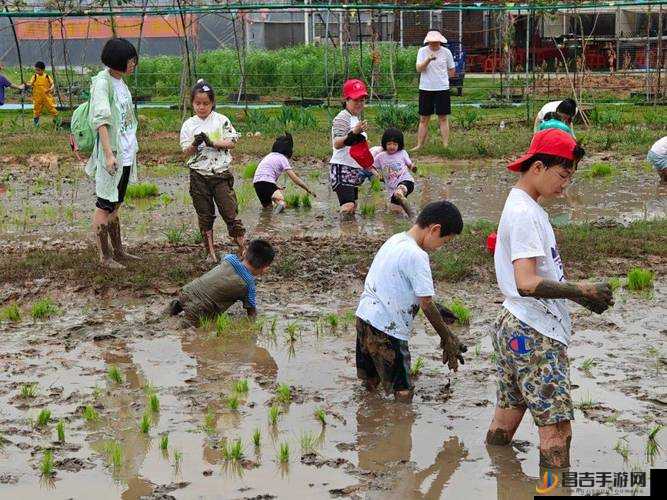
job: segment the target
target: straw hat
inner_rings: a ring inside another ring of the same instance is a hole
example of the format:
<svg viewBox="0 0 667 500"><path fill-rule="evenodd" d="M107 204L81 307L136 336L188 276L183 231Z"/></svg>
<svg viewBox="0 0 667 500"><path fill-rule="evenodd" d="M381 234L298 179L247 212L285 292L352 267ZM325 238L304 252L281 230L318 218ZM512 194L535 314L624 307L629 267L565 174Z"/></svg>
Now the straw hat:
<svg viewBox="0 0 667 500"><path fill-rule="evenodd" d="M423 43L426 44L430 42L439 42L443 44L447 43L447 39L438 31L436 30L432 30L427 33Z"/></svg>

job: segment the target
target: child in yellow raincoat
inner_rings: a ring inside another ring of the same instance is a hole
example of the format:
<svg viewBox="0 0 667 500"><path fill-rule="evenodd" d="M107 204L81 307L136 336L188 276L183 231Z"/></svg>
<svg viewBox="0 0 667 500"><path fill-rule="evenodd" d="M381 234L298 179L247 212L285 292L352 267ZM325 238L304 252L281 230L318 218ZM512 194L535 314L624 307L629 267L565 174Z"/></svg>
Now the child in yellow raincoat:
<svg viewBox="0 0 667 500"><path fill-rule="evenodd" d="M35 72L30 81L25 85L32 88L33 109L34 121L35 126L39 126L39 121L43 108L54 117L54 124L59 125L58 114L56 107L55 99L53 94L54 88L54 83L53 78L46 73L45 68L45 63L39 60L35 64Z"/></svg>

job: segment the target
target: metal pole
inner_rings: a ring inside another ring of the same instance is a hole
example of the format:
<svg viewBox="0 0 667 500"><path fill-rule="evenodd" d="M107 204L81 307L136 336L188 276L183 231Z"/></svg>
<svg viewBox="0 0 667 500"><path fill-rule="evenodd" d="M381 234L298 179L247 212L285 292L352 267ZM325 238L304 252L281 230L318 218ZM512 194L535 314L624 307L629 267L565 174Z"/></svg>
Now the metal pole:
<svg viewBox="0 0 667 500"><path fill-rule="evenodd" d="M342 11L339 11L338 16L339 37L339 45L342 49L343 39L343 15Z"/></svg>
<svg viewBox="0 0 667 500"><path fill-rule="evenodd" d="M404 47L404 22L403 13L402 9L399 13L399 21L400 41L400 47Z"/></svg>
<svg viewBox="0 0 667 500"><path fill-rule="evenodd" d="M309 15L307 10L303 10L304 30L304 41L305 45L309 44L310 33L309 26ZM305 0L303 3L307 5L309 2L309 0Z"/></svg>
<svg viewBox="0 0 667 500"><path fill-rule="evenodd" d="M459 2L459 6L458 27L458 34L459 50L462 50L462 37L463 15L463 11L461 7L461 2Z"/></svg>

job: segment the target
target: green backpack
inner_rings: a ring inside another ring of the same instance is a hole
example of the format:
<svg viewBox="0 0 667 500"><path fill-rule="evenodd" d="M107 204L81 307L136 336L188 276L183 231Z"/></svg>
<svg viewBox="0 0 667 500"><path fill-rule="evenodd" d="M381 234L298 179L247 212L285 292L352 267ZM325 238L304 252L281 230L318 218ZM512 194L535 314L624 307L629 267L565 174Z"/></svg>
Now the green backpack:
<svg viewBox="0 0 667 500"><path fill-rule="evenodd" d="M97 136L96 132L91 126L89 121L90 105L90 99L79 105L74 111L71 119L70 132L70 145L75 152L92 153ZM113 104L113 88L110 83L109 88L109 97L112 106Z"/></svg>

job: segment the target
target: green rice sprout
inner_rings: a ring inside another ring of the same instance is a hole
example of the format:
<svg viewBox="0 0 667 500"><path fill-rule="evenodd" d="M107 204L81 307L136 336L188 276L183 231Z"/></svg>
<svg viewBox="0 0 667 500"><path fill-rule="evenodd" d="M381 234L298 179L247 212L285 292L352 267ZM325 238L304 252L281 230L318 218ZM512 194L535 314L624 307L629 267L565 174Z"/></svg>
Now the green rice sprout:
<svg viewBox="0 0 667 500"><path fill-rule="evenodd" d="M17 304L13 303L5 307L0 310L0 320L7 320L13 322L19 322L21 319L21 315L20 310Z"/></svg>
<svg viewBox="0 0 667 500"><path fill-rule="evenodd" d="M411 366L410 371L410 375L414 377L420 375L424 366L425 361L423 357L419 356L415 359L415 363Z"/></svg>
<svg viewBox="0 0 667 500"><path fill-rule="evenodd" d="M289 404L291 400L291 390L289 385L282 383L280 383L277 388L276 391L277 400L284 404Z"/></svg>
<svg viewBox="0 0 667 500"><path fill-rule="evenodd" d="M492 364L497 364L498 358L498 356L496 352L495 351L491 353L491 355L490 360Z"/></svg>
<svg viewBox="0 0 667 500"><path fill-rule="evenodd" d="M159 445L161 450L164 452L168 450L169 441L169 437L168 434L163 434L160 439L160 443Z"/></svg>
<svg viewBox="0 0 667 500"><path fill-rule="evenodd" d="M339 316L334 313L330 313L325 316L325 320L327 324L331 327L332 330L334 330L338 327L339 321Z"/></svg>
<svg viewBox="0 0 667 500"><path fill-rule="evenodd" d="M301 197L301 204L304 209L308 209L312 208L312 202L310 196L307 194L303 194Z"/></svg>
<svg viewBox="0 0 667 500"><path fill-rule="evenodd" d="M629 455L630 451L628 441L624 438L619 440L618 440L614 447L614 449L617 453L621 455L625 462L627 462Z"/></svg>
<svg viewBox="0 0 667 500"><path fill-rule="evenodd" d="M275 317L274 317L271 322L270 328L269 337L275 339L276 335L277 322L277 318Z"/></svg>
<svg viewBox="0 0 667 500"><path fill-rule="evenodd" d="M40 465L40 471L42 476L47 478L53 476L54 472L54 467L53 452L50 450L46 450L43 455Z"/></svg>
<svg viewBox="0 0 667 500"><path fill-rule="evenodd" d="M481 354L481 345L480 343L476 343L473 349L473 354L475 357L479 357Z"/></svg>
<svg viewBox="0 0 667 500"><path fill-rule="evenodd" d="M585 398L578 402L575 406L577 408L581 410L585 410L593 408L597 405L596 401L592 399L592 398L589 392Z"/></svg>
<svg viewBox="0 0 667 500"><path fill-rule="evenodd" d="M617 277L613 277L608 280L608 283L612 291L612 293L616 292L621 286L622 284L621 279Z"/></svg>
<svg viewBox="0 0 667 500"><path fill-rule="evenodd" d="M660 444L656 440L657 435L661 430L663 426L662 425L658 425L650 431L647 437L646 445L645 450L646 461L652 465L654 464L656 458L661 455L661 448Z"/></svg>
<svg viewBox="0 0 667 500"><path fill-rule="evenodd" d="M227 461L232 461L236 462L242 459L244 455L244 451L243 446L241 439L237 439L233 441L226 440L222 448L222 454L223 458Z"/></svg>
<svg viewBox="0 0 667 500"><path fill-rule="evenodd" d="M129 199L138 199L145 198L154 197L159 195L159 190L156 184L152 183L137 183L135 184L131 184L127 186L126 192L125 196Z"/></svg>
<svg viewBox="0 0 667 500"><path fill-rule="evenodd" d="M326 419L326 413L324 409L320 408L318 408L314 413L315 418L324 426L327 424Z"/></svg>
<svg viewBox="0 0 667 500"><path fill-rule="evenodd" d="M65 442L65 433L64 422L61 418L61 420L59 420L56 426L57 440L60 444Z"/></svg>
<svg viewBox="0 0 667 500"><path fill-rule="evenodd" d="M49 422L51 418L51 411L47 409L42 409L38 415L37 417L36 424L37 427L45 427Z"/></svg>
<svg viewBox="0 0 667 500"><path fill-rule="evenodd" d="M175 449L173 451L174 460L174 464L173 464L175 471L179 471L183 457L183 453L179 450Z"/></svg>
<svg viewBox="0 0 667 500"><path fill-rule="evenodd" d="M216 334L219 336L225 333L231 327L232 323L231 317L225 312L224 312L217 315L215 321Z"/></svg>
<svg viewBox="0 0 667 500"><path fill-rule="evenodd" d="M104 451L108 462L114 469L118 469L122 466L123 460L123 451L122 446L120 442L116 440L112 440L105 443L104 447Z"/></svg>
<svg viewBox="0 0 667 500"><path fill-rule="evenodd" d="M259 428L255 428L252 435L252 442L255 448L259 448L261 444L261 432Z"/></svg>
<svg viewBox="0 0 667 500"><path fill-rule="evenodd" d="M90 405L88 405L84 408L83 413L83 417L86 422L91 423L96 422L100 420L99 413Z"/></svg>
<svg viewBox="0 0 667 500"><path fill-rule="evenodd" d="M297 339L297 337L300 333L300 324L297 322L290 322L286 328L286 340L291 343L295 342Z"/></svg>
<svg viewBox="0 0 667 500"><path fill-rule="evenodd" d="M160 411L160 403L159 398L157 394L153 393L149 397L148 401L150 410L154 413L156 413Z"/></svg>
<svg viewBox="0 0 667 500"><path fill-rule="evenodd" d="M31 310L31 315L33 319L46 319L51 317L57 314L59 314L60 310L51 299L47 297L39 300L32 305Z"/></svg>
<svg viewBox="0 0 667 500"><path fill-rule="evenodd" d="M597 363L594 358L588 358L583 361L581 366L581 370L585 372L590 372L590 371Z"/></svg>
<svg viewBox="0 0 667 500"><path fill-rule="evenodd" d="M643 268L633 268L628 272L627 279L627 288L634 291L641 291L653 288L654 275L651 271Z"/></svg>
<svg viewBox="0 0 667 500"><path fill-rule="evenodd" d="M247 394L249 391L249 384L248 379L240 379L236 381L235 382L233 388L235 393L240 394Z"/></svg>
<svg viewBox="0 0 667 500"><path fill-rule="evenodd" d="M278 419L282 411L280 407L274 405L269 408L268 417L268 418L270 425L275 427L277 424Z"/></svg>
<svg viewBox="0 0 667 500"><path fill-rule="evenodd" d="M213 434L216 430L216 426L217 418L211 407L210 407L205 415L203 427L205 431L209 434Z"/></svg>
<svg viewBox="0 0 667 500"><path fill-rule="evenodd" d="M122 374L119 369L116 365L111 365L108 370L107 375L108 379L117 384L122 384L123 382L123 378Z"/></svg>
<svg viewBox="0 0 667 500"><path fill-rule="evenodd" d="M315 448L317 447L318 441L317 437L313 433L309 432L304 432L300 437L301 454L305 454L314 452Z"/></svg>
<svg viewBox="0 0 667 500"><path fill-rule="evenodd" d="M170 227L166 229L163 233L170 244L175 245L179 244L183 242L186 236L187 232L185 226L179 226L177 227Z"/></svg>
<svg viewBox="0 0 667 500"><path fill-rule="evenodd" d="M37 394L37 384L35 383L29 383L31 384L26 384L22 385L20 392L20 397L24 399L33 398L35 398Z"/></svg>
<svg viewBox="0 0 667 500"><path fill-rule="evenodd" d="M210 331L212 327L213 323L213 319L211 317L207 316L203 316L199 318L199 327L204 330L206 331Z"/></svg>
<svg viewBox="0 0 667 500"><path fill-rule="evenodd" d="M448 306L448 307L456 318L457 323L461 325L467 325L470 323L471 313L470 309L461 301L455 298Z"/></svg>
<svg viewBox="0 0 667 500"><path fill-rule="evenodd" d="M296 193L289 193L285 195L285 202L287 207L292 208L299 208L301 204L301 197Z"/></svg>
<svg viewBox="0 0 667 500"><path fill-rule="evenodd" d="M229 395L227 398L227 406L230 410L234 411L238 410L239 404L239 399L238 395L234 393L234 394Z"/></svg>
<svg viewBox="0 0 667 500"><path fill-rule="evenodd" d="M375 204L369 203L362 203L360 211L362 216L366 218L371 218L375 216L376 208Z"/></svg>
<svg viewBox="0 0 667 500"><path fill-rule="evenodd" d="M96 385L93 389L93 390L92 394L94 399L97 400L101 398L103 392L101 387L100 387Z"/></svg>
<svg viewBox="0 0 667 500"><path fill-rule="evenodd" d="M370 192L374 192L377 193L381 191L382 191L382 184L380 180L376 177L372 177L370 187Z"/></svg>
<svg viewBox="0 0 667 500"><path fill-rule="evenodd" d="M244 168L242 173L242 177L245 179L253 179L259 163L253 162L246 164Z"/></svg>
<svg viewBox="0 0 667 500"><path fill-rule="evenodd" d="M147 412L145 413L144 413L139 423L139 427L140 431L144 434L148 434L150 430L152 424L150 416Z"/></svg>
<svg viewBox="0 0 667 500"><path fill-rule="evenodd" d="M289 444L286 442L284 442L279 445L279 448L277 456L278 461L282 464L285 464L289 462L290 453Z"/></svg>
<svg viewBox="0 0 667 500"><path fill-rule="evenodd" d="M611 175L614 173L614 169L612 165L607 163L595 163L591 165L590 169L586 171L586 177L606 177Z"/></svg>

